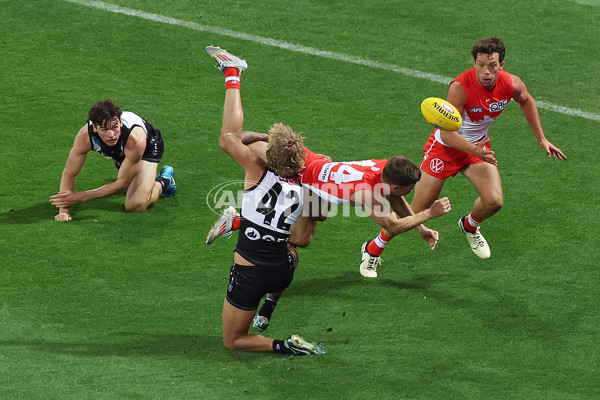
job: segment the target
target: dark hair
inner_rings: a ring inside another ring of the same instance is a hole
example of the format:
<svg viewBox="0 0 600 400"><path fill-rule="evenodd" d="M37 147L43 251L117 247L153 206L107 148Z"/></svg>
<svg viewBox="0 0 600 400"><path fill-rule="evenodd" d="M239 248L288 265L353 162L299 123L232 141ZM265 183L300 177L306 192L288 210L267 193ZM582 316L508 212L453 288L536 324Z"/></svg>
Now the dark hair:
<svg viewBox="0 0 600 400"><path fill-rule="evenodd" d="M104 127L112 120L116 117L120 118L122 111L120 107L115 104L111 99L105 99L107 100L99 101L94 104L90 109L88 113L88 117L90 121L94 124L99 126Z"/></svg>
<svg viewBox="0 0 600 400"><path fill-rule="evenodd" d="M481 53L490 55L494 53L499 53L499 62L503 62L505 56L506 48L502 40L496 36L491 37L482 38L477 41L473 47L471 52L475 61L477 58L477 54Z"/></svg>
<svg viewBox="0 0 600 400"><path fill-rule="evenodd" d="M382 181L389 184L393 184L405 187L416 184L421 178L421 171L418 166L413 163L410 159L402 156L394 156L388 160L388 162L382 172Z"/></svg>

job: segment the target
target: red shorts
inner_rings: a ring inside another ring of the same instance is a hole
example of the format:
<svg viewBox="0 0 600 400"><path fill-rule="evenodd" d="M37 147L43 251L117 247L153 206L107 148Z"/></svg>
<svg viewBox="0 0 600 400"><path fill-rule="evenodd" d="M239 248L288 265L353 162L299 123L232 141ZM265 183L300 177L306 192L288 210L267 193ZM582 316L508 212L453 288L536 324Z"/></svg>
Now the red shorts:
<svg viewBox="0 0 600 400"><path fill-rule="evenodd" d="M452 176L453 177L465 167L469 165L484 162L479 158L471 155L465 152L443 144L436 140L434 131L430 136L423 150L424 153L422 162L420 167L422 171L434 177L441 179L445 179ZM485 149L491 150L489 144L485 144Z"/></svg>

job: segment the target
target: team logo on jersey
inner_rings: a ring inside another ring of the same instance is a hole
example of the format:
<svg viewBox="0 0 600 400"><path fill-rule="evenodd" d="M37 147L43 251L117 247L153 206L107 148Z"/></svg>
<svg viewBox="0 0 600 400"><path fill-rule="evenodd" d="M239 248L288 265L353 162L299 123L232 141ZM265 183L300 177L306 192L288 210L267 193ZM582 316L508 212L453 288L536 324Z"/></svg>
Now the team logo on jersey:
<svg viewBox="0 0 600 400"><path fill-rule="evenodd" d="M430 160L430 168L432 172L437 173L438 173L444 170L444 163L441 159L437 158Z"/></svg>
<svg viewBox="0 0 600 400"><path fill-rule="evenodd" d="M261 235L260 234L256 229L252 227L248 227L245 231L244 233L249 240L253 240L253 241L261 239Z"/></svg>
<svg viewBox="0 0 600 400"><path fill-rule="evenodd" d="M503 99L503 100L493 103L492 102L489 106L489 111L492 112L499 112L503 110L506 106L508 102L506 99Z"/></svg>
<svg viewBox="0 0 600 400"><path fill-rule="evenodd" d="M484 108L480 106L476 106L478 107L473 107L469 109L469 112L474 113L482 113L484 112Z"/></svg>

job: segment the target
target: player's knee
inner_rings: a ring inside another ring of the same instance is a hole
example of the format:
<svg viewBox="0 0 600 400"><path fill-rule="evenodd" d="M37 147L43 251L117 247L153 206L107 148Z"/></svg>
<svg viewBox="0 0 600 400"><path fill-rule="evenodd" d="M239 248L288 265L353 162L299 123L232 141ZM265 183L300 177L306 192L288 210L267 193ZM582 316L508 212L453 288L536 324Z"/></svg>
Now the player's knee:
<svg viewBox="0 0 600 400"><path fill-rule="evenodd" d="M147 203L139 201L126 201L125 204L125 209L129 212L142 212L146 210L147 208Z"/></svg>
<svg viewBox="0 0 600 400"><path fill-rule="evenodd" d="M232 340L225 337L223 337L223 342L226 348L233 350L237 350L237 348L235 344L235 340Z"/></svg>
<svg viewBox="0 0 600 400"><path fill-rule="evenodd" d="M488 199L485 203L487 208L492 211L497 212L501 209L503 205L503 201L502 197L495 197Z"/></svg>

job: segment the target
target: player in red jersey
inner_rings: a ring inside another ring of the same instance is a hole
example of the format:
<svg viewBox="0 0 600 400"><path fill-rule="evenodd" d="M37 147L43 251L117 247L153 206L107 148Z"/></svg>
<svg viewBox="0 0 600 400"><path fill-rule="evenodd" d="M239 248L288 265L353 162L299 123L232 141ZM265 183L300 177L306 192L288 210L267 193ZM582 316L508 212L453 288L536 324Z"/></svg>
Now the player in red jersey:
<svg viewBox="0 0 600 400"><path fill-rule="evenodd" d="M385 243L380 244L382 233L374 241L363 243L360 274L371 279L377 277L377 268L381 262L380 255L386 243L394 236L415 228L423 238L428 241L431 249L435 249L439 236L437 232L426 227L422 224L432 218L440 216L450 211L451 207L448 198L436 200L430 208L418 213L413 213L404 196L410 192L421 176L419 168L405 157L396 156L386 160L365 160L345 162L333 162L329 157L317 154L304 147L304 168L298 173L298 177L303 186L319 197L311 196L304 200L304 214L296 221L291 230L288 244L294 247L307 247L316 231L317 223L326 219L328 203L362 205L377 224L378 223L387 234ZM226 208L207 235L207 244L211 243L218 237L232 234L240 225L240 216L232 206ZM263 332L268 328L273 311L282 292L273 292L268 294L253 323L254 327ZM251 145L252 149L264 159L266 142L259 142ZM379 254L375 256L368 251L368 244L378 243ZM252 135L252 140L268 140L269 136L251 132L244 132ZM325 200L325 208L318 200Z"/></svg>
<svg viewBox="0 0 600 400"><path fill-rule="evenodd" d="M388 241L394 236L416 228L419 233L430 245L431 250L436 247L439 233L424 226L424 222L449 212L451 208L449 200L445 198L435 201L430 208L414 214L404 197L410 192L421 176L419 168L410 160L401 156L380 160L375 159L343 162L333 162L329 157L317 154L304 147L304 168L297 174L301 184L319 197L312 196L306 202L305 211L292 228L289 242L296 247L307 247L316 231L317 222L326 219L327 209L318 199L334 204L351 204L363 206L376 223L386 230ZM231 207L226 209L207 235L207 244L211 244L217 237L231 234L239 225L235 209ZM366 252L366 242L363 246L363 257L360 267L360 273L366 277L377 277L377 267L381 262L379 255L373 256ZM252 144L254 152L265 158L265 142ZM255 140L268 140L269 136L251 132Z"/></svg>
<svg viewBox="0 0 600 400"><path fill-rule="evenodd" d="M455 133L437 129L433 131L425 147L421 168L424 173L421 180L416 184L412 208L416 213L428 208L439 197L446 178L453 176L460 172L469 179L479 194L470 213L458 221L461 231L465 234L474 253L481 258L490 258L489 246L479 230L479 224L499 211L503 204L503 194L500 176L497 167L498 163L489 144L488 131L490 125L512 99L518 103L538 142L550 158L566 159L565 154L548 140L544 133L535 101L520 78L504 71L505 46L501 39L495 36L478 40L472 49L474 67L458 75L449 85L447 100L454 105L463 117L463 124Z"/></svg>
<svg viewBox="0 0 600 400"><path fill-rule="evenodd" d="M339 204L356 204L364 206L370 215L386 234L380 233L376 239L363 244L360 271L361 275L371 278L377 277L377 268L382 262L380 256L385 246L394 236L415 228L422 237L429 242L431 250L435 248L439 237L438 233L418 223L444 214L451 210L448 198L443 198L441 203L433 203L431 207L418 213L414 213L404 198L413 188L415 184L421 177L418 167L405 157L396 156L389 159L377 160L373 159L347 162L334 162L307 149L305 149L305 167L299 174L300 181L315 194L330 203ZM325 215L317 216L313 214L299 220L290 237L290 242L299 247L307 247L315 233L317 222L324 219ZM388 201L391 209L387 205Z"/></svg>

